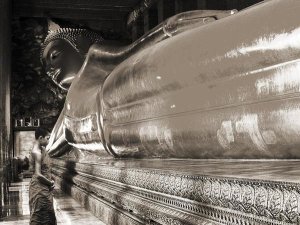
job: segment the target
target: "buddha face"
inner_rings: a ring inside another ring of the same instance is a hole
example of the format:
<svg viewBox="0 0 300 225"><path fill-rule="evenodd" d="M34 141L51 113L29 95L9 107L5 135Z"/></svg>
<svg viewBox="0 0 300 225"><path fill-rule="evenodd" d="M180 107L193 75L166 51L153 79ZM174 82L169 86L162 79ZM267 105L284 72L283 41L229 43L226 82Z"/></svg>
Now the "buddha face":
<svg viewBox="0 0 300 225"><path fill-rule="evenodd" d="M43 53L42 59L46 72L51 78L55 83L63 89L68 90L74 78L81 67L83 63L84 59L81 54L76 51L73 46L66 41L62 39L58 39L49 43L46 47Z"/></svg>

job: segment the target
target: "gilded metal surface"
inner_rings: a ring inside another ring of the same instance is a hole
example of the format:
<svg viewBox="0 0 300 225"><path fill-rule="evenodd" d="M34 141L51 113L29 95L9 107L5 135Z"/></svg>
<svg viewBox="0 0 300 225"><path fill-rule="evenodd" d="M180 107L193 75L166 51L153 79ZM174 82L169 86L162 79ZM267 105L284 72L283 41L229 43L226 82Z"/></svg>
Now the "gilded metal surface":
<svg viewBox="0 0 300 225"><path fill-rule="evenodd" d="M99 60L97 49L92 49L81 71L69 91L64 111L66 130L74 132L74 126L69 126L68 120L82 120L75 126L81 126L77 144L94 143L103 143L103 148L117 157L162 157L217 158L300 158L299 146L300 124L299 116L300 110L299 100L300 81L299 77L300 65L300 36L299 17L300 2L296 0L268 1L208 25L193 29L139 51L114 68L107 78L101 73L102 67L97 64ZM93 139L86 133L93 132L96 125L98 137ZM86 119L93 114L98 120L94 123ZM71 139L66 139L72 144Z"/></svg>
<svg viewBox="0 0 300 225"><path fill-rule="evenodd" d="M56 30L50 30L42 46L41 53L41 60L45 69L46 73L50 76L54 83L64 90L68 90L74 78L77 74L83 63L90 46L95 43L103 42L103 38L98 34L88 30L82 29L60 28Z"/></svg>
<svg viewBox="0 0 300 225"><path fill-rule="evenodd" d="M69 149L66 145L65 136L70 144L79 148L89 150L98 150L102 152L104 148L101 143L104 143L103 136L103 131L98 121L101 120L100 106L96 104L99 100L98 90L107 75L119 64L127 58L135 53L152 45L190 29L198 27L233 14L237 11L233 10L227 11L205 10L199 10L186 12L173 16L162 23L133 43L127 46L119 47L112 43L108 44L108 42L92 46L84 63L78 52L84 52L88 45L90 47L90 38L79 45L75 43L79 35L74 35L73 29L63 29L63 35L57 36L62 29L54 32L55 34L46 39L44 45L42 53L42 60L47 71L52 78L54 82L64 89L68 89L71 83L73 83L71 88L68 94L66 107L72 117L61 115L57 122L50 140L53 155L59 155ZM87 126L84 128L85 132L79 131L77 126ZM99 127L88 131L88 126ZM69 45L69 35L73 44ZM62 126L63 120L65 124L65 130ZM94 121L89 121L92 116ZM82 64L82 70L78 71ZM74 107L70 110L72 103ZM70 46L74 46L73 50ZM87 100L85 96L89 96Z"/></svg>
<svg viewBox="0 0 300 225"><path fill-rule="evenodd" d="M217 10L196 10L194 11L189 11L181 13L169 18L160 24L155 27L147 33L131 44L126 46L117 46L116 43L111 43L107 42L96 44L90 48L90 49L86 63L83 67L81 73L80 71L81 76L89 76L91 68L97 64L95 70L99 77L106 76L118 65L131 56L142 50L169 38L179 34L185 31L205 25L209 23L223 18L234 14L238 11L234 10L223 11Z"/></svg>

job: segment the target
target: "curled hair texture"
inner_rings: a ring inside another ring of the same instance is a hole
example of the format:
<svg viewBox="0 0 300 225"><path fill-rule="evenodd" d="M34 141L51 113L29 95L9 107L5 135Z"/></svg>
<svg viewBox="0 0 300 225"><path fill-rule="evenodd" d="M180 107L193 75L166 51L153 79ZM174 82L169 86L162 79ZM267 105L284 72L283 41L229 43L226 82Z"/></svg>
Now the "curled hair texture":
<svg viewBox="0 0 300 225"><path fill-rule="evenodd" d="M35 131L35 139L38 139L40 136L45 137L49 132L47 128L43 127L38 127Z"/></svg>
<svg viewBox="0 0 300 225"><path fill-rule="evenodd" d="M86 40L89 44L89 46L95 43L99 43L103 41L103 38L98 34L92 31L84 29L64 28L60 28L60 29L53 31L49 31L49 32L42 45L41 49L41 53L40 57L42 62L42 59L43 53L47 45L52 42L52 41L61 39L69 43L76 51L82 55L84 55L87 53L88 49L84 49L78 42L78 38L82 38Z"/></svg>

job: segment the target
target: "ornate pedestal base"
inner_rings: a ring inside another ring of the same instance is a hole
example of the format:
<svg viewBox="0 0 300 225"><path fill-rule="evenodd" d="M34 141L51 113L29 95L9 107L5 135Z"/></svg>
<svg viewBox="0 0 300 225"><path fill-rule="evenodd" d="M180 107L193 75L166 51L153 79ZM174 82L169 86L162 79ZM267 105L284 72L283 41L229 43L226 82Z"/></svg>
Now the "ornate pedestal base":
<svg viewBox="0 0 300 225"><path fill-rule="evenodd" d="M53 172L59 185L67 192L89 209L104 222L110 225L137 224L198 224L262 225L267 224L277 225L300 224L300 185L299 171L300 161L259 161L193 160L117 160L113 159L103 160L96 163L82 163L53 159Z"/></svg>

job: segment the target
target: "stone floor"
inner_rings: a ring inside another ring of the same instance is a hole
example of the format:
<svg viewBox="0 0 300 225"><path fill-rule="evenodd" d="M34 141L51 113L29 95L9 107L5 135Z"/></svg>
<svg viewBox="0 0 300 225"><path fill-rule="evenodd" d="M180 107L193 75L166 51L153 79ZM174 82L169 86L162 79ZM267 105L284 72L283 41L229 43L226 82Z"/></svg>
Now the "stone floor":
<svg viewBox="0 0 300 225"><path fill-rule="evenodd" d="M2 210L1 214L0 223L2 225L29 225L29 198L28 193L29 183L30 179L26 178L22 182L12 183L4 195L6 195L6 200L2 202L1 206ZM71 197L64 194L57 189L55 189L54 205L58 224L71 225L106 225L82 207L73 199Z"/></svg>

